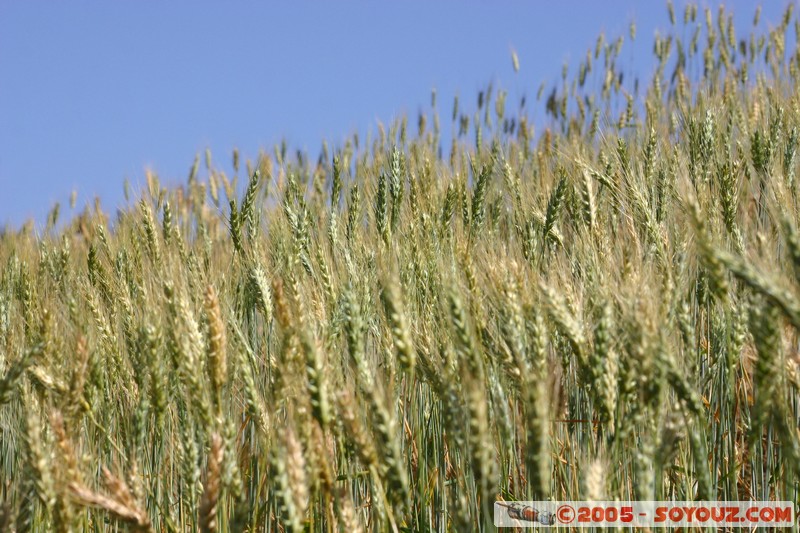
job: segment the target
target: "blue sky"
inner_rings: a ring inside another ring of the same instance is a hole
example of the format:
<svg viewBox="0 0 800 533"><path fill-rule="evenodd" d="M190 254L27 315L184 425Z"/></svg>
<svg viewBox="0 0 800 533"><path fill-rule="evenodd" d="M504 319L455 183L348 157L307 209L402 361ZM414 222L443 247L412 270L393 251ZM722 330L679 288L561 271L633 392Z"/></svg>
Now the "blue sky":
<svg viewBox="0 0 800 533"><path fill-rule="evenodd" d="M637 41L622 54L646 81L651 73L653 32L669 29L665 2L645 0L456 2L452 1L364 2L191 2L119 1L31 2L0 0L0 227L7 223L16 226L33 216L39 226L55 201L62 203L62 214L68 214L69 195L76 189L78 210L100 195L107 213L123 202L123 182L127 177L134 187L144 183L144 169L151 168L167 183L183 182L196 154L210 148L219 167L230 167L232 148L239 147L244 161L285 138L292 148L306 149L316 159L323 139L337 146L351 132L365 133L405 112L413 125L419 110L429 110L432 87L437 89L443 129L448 129L453 96L458 93L464 106L474 109L477 92L490 82L509 91L509 103L527 93L531 104L541 81L558 81L565 60L574 69L602 30L610 37L627 33L631 20L637 21ZM749 31L756 4L738 0L724 3L735 13L738 33ZM786 3L766 2L761 23L777 22ZM511 48L519 53L521 72L513 73ZM542 102L530 111L543 117ZM680 18L683 2L674 2Z"/></svg>

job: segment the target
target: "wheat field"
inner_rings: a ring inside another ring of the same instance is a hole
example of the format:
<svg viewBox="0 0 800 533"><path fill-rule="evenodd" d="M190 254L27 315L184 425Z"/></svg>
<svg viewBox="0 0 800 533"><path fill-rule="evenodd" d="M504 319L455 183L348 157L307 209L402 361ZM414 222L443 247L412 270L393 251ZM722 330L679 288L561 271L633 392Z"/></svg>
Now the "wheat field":
<svg viewBox="0 0 800 533"><path fill-rule="evenodd" d="M800 248L797 159L800 118L800 21L790 5L782 19L739 30L729 12L688 5L682 13L669 6L669 31L652 42L654 76L632 87L619 57L636 28L619 37L600 36L573 74L517 105L502 88L486 87L474 105L457 100L445 109L388 124L367 140L354 135L314 159L280 145L246 162L234 151L232 176L217 167L210 154L196 159L187 181L166 187L155 173L113 214L98 203L65 222L54 207L45 226L8 229L0 235L0 531L290 531L490 531L496 500L800 500ZM547 117L534 123L528 109L544 109Z"/></svg>

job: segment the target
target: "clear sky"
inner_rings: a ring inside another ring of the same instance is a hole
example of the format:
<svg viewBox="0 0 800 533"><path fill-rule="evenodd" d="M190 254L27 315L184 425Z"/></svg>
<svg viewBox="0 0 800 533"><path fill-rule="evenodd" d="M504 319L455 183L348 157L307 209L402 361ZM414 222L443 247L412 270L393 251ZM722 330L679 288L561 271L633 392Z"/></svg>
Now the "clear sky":
<svg viewBox="0 0 800 533"><path fill-rule="evenodd" d="M227 2L86 1L56 2L0 0L0 227L9 222L15 226L33 216L40 226L53 203L59 201L66 216L71 191L78 191L78 210L99 194L108 213L122 202L125 177L135 187L144 183L144 169L151 168L167 183L183 182L196 154L210 147L218 166L229 167L233 148L239 147L244 161L285 138L292 148L306 149L315 159L325 138L335 147L351 132L365 133L405 112L414 125L419 109L430 109L431 89L437 88L443 129L449 129L453 95L460 94L462 105L474 110L477 92L491 82L509 91L509 104L527 93L531 104L541 81L558 81L565 60L574 69L602 30L610 37L625 34L628 61L646 81L652 72L652 39L656 29L668 30L666 2L643 0L457 2L453 1ZM749 30L756 3L744 0L725 2L736 15L738 34ZM766 1L761 23L776 23L787 3ZM632 49L627 41L630 20L637 22L637 38ZM515 75L511 60L511 48L519 54L521 70ZM530 112L543 118L543 101ZM680 19L683 2L674 2Z"/></svg>

